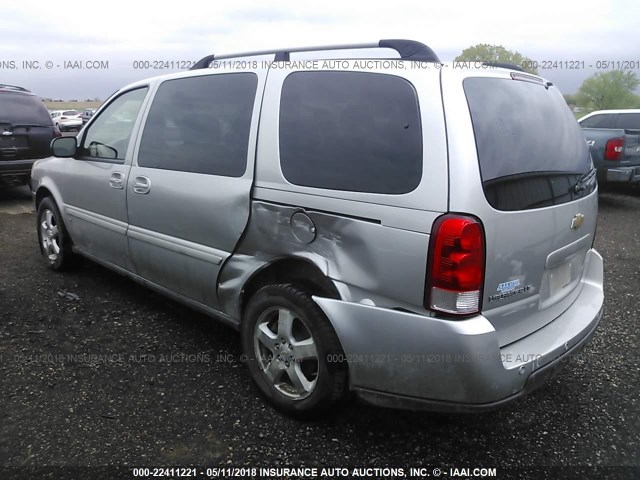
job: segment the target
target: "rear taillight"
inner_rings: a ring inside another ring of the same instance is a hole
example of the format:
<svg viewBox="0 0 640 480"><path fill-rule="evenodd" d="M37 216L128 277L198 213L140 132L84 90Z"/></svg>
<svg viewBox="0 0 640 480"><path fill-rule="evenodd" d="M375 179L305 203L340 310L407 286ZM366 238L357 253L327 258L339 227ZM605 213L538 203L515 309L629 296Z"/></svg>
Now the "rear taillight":
<svg viewBox="0 0 640 480"><path fill-rule="evenodd" d="M447 214L437 219L433 226L430 244L430 251L428 273L425 296L425 307L430 309L453 314L467 315L479 312L481 307L481 294L484 281L484 264L485 250L484 231L479 221L471 217L451 214Z"/></svg>
<svg viewBox="0 0 640 480"><path fill-rule="evenodd" d="M62 135L61 131L56 127L55 126L53 127L54 137L61 137Z"/></svg>
<svg viewBox="0 0 640 480"><path fill-rule="evenodd" d="M608 140L605 147L604 159L611 161L618 161L622 160L624 153L624 139L625 138L621 137Z"/></svg>
<svg viewBox="0 0 640 480"><path fill-rule="evenodd" d="M60 120L65 120L68 118L64 116L62 116L61 118L60 116Z"/></svg>

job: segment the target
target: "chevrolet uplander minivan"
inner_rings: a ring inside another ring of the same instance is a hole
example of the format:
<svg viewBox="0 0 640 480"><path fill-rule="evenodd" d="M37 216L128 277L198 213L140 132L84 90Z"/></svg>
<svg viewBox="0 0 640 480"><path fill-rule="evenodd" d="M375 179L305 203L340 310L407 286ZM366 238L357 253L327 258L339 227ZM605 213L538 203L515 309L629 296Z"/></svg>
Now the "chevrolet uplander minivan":
<svg viewBox="0 0 640 480"><path fill-rule="evenodd" d="M603 313L603 259L593 248L597 210L597 188L588 146L562 95L552 83L512 66L486 63L443 64L425 44L403 40L384 40L377 43L204 57L189 71L139 81L114 93L77 136L54 139L51 157L37 162L32 173L40 248L49 267L62 271L78 253L239 329L249 371L259 390L278 409L296 416L316 415L352 395L379 406L450 411L480 411L500 406L540 386L591 339Z"/></svg>

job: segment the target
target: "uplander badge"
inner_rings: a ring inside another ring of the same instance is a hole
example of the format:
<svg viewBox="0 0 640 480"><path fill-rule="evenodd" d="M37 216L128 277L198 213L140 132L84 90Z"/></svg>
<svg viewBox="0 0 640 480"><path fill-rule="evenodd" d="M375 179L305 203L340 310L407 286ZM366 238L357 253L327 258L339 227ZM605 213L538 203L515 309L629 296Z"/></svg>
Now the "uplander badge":
<svg viewBox="0 0 640 480"><path fill-rule="evenodd" d="M509 292L520 286L520 281L521 280L518 279L506 282L505 282L498 285L497 290L499 292L504 293Z"/></svg>
<svg viewBox="0 0 640 480"><path fill-rule="evenodd" d="M515 279L517 280L513 280L501 283L497 287L497 294L489 296L488 301L490 302L505 299L510 297L516 295L528 292L533 287L530 285L520 287L521 283L519 279Z"/></svg>

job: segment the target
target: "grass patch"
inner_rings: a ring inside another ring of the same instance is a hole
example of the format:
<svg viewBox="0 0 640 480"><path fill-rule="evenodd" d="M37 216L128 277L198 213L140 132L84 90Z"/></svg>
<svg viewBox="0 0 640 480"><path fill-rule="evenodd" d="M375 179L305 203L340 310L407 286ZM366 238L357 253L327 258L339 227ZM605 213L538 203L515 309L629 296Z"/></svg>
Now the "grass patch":
<svg viewBox="0 0 640 480"><path fill-rule="evenodd" d="M90 108L97 108L102 105L103 102L44 102L47 109L51 111L54 110L76 110L80 112L85 109Z"/></svg>

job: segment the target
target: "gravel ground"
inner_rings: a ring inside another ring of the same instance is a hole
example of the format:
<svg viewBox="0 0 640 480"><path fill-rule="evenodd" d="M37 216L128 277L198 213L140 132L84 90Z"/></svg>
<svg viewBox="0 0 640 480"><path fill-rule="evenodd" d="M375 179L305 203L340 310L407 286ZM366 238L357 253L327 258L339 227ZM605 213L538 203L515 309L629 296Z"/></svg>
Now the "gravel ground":
<svg viewBox="0 0 640 480"><path fill-rule="evenodd" d="M0 193L0 445L0 466L78 465L320 465L474 467L561 466L565 465L640 466L640 364L638 357L640 278L640 190L617 191L602 193L596 246L605 258L605 318L589 347L544 388L501 410L480 415L449 415L386 410L351 404L323 420L305 424L282 416L267 406L254 389L240 360L239 337L234 331L86 260L71 273L55 274L42 264L35 236L35 215L29 212L29 197L23 189Z"/></svg>

